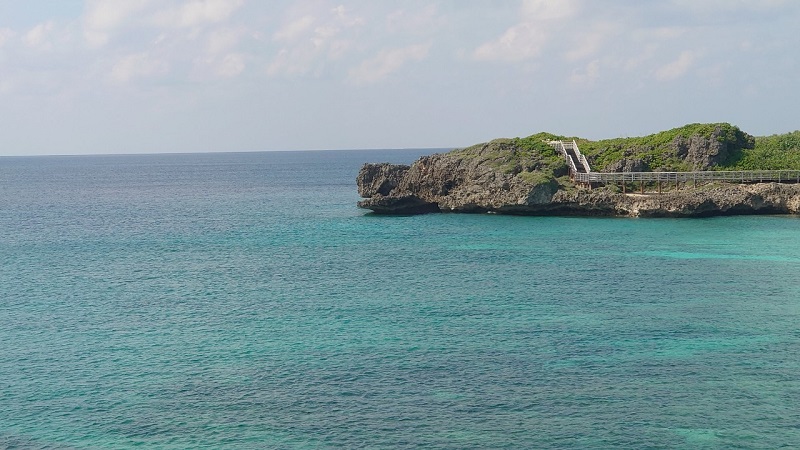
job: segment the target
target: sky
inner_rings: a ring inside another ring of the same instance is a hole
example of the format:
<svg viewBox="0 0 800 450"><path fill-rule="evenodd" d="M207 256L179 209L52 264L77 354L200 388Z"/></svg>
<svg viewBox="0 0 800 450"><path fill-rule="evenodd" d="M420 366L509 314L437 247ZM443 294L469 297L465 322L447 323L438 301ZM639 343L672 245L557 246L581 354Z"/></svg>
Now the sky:
<svg viewBox="0 0 800 450"><path fill-rule="evenodd" d="M756 136L798 130L800 97L800 2L795 0L381 0L24 0L0 0L0 155L69 154L459 147L502 137L526 136L542 131L596 139L644 135L694 122L729 122Z"/></svg>

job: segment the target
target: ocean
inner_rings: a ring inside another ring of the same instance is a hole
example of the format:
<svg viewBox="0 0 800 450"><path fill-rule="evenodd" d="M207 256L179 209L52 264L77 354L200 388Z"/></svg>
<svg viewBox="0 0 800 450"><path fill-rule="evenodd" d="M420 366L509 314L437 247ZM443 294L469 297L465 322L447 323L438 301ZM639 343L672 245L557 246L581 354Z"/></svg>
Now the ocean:
<svg viewBox="0 0 800 450"><path fill-rule="evenodd" d="M751 216L698 219L633 219L440 214L393 217L377 216L356 208L355 176L363 162L411 162L425 150L346 151L0 158L0 449L121 449L514 448L796 448L800 446L800 225L798 217Z"/></svg>

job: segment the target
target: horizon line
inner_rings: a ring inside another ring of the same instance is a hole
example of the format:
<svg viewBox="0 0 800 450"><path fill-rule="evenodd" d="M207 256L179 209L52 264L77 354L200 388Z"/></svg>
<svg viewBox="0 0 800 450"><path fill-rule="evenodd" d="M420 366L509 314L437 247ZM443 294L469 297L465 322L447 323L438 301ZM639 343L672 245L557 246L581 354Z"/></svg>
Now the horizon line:
<svg viewBox="0 0 800 450"><path fill-rule="evenodd" d="M232 154L255 153L326 152L350 152L373 151L401 151L424 150L452 150L462 147L398 147L376 148L340 148L318 149L293 149L245 150L221 150L199 151L195 150L187 151L173 151L157 152L157 151L110 153L44 153L22 154L0 154L0 158L17 158L40 157L72 157L95 156L131 156L176 155L207 154Z"/></svg>

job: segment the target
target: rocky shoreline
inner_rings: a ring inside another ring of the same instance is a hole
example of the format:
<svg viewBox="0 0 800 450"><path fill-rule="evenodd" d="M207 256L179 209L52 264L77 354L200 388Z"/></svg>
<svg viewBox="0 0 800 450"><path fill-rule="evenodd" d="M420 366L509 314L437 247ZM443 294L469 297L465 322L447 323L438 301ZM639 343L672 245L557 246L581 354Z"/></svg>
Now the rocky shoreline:
<svg viewBox="0 0 800 450"><path fill-rule="evenodd" d="M591 189L577 187L570 183L562 167L538 167L535 160L531 167L510 166L505 158L498 163L498 149L509 152L517 151L509 140L486 143L470 152L459 151L422 157L411 165L381 164L364 164L356 179L359 193L364 199L357 204L376 213L404 215L443 212L531 215L614 216L633 217L703 217L723 215L768 214L800 214L800 184L761 183L751 184L715 183L696 187L688 186L660 193L633 194L620 192L617 186L607 186Z"/></svg>

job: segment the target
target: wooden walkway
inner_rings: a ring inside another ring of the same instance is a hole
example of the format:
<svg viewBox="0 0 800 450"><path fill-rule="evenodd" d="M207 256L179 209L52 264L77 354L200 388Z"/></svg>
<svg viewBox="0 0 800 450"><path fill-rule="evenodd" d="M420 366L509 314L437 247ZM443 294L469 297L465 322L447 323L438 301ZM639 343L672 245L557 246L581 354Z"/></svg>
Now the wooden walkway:
<svg viewBox="0 0 800 450"><path fill-rule="evenodd" d="M748 171L703 171L681 172L592 172L587 159L580 152L577 143L573 140L572 142L554 141L549 142L565 159L569 167L570 177L574 182L587 185L613 183L638 182L675 183L725 181L723 182L745 183L768 182L791 183L800 183L800 170L770 170Z"/></svg>

